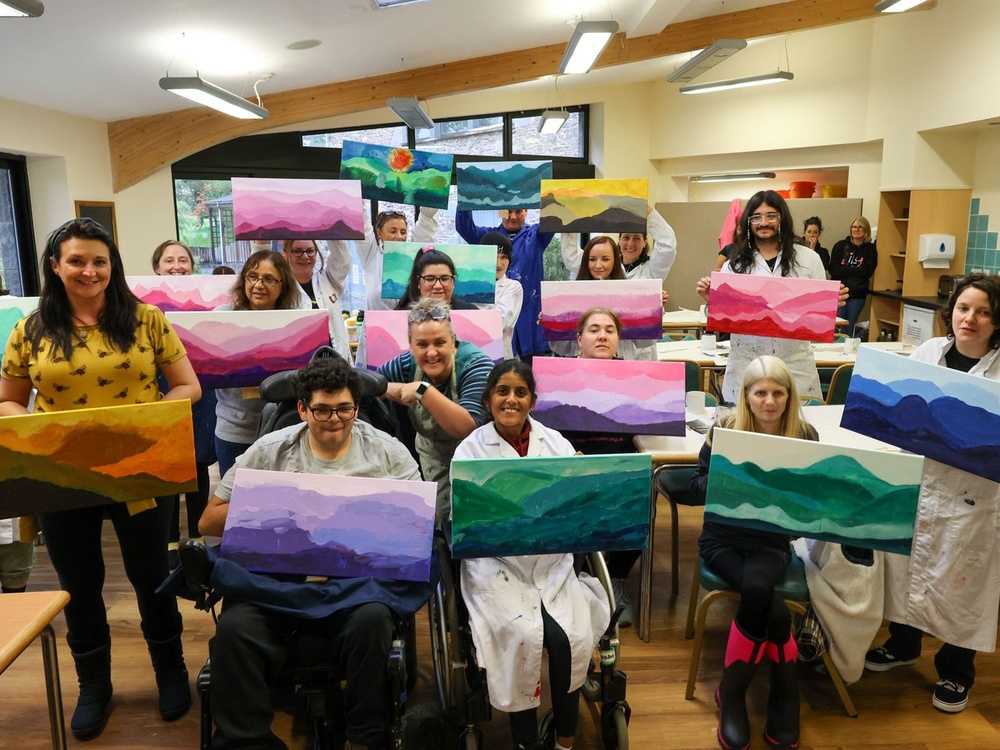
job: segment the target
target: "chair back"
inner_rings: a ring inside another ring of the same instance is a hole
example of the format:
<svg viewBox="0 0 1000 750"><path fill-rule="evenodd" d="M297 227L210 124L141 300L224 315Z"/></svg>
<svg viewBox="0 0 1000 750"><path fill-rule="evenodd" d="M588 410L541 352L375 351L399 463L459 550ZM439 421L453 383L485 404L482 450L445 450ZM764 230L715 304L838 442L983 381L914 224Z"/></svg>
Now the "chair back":
<svg viewBox="0 0 1000 750"><path fill-rule="evenodd" d="M830 387L827 394L826 404L831 405L835 404L842 405L845 403L850 381L853 374L854 364L850 363L839 366L835 371L831 379Z"/></svg>
<svg viewBox="0 0 1000 750"><path fill-rule="evenodd" d="M703 379L701 367L697 363L689 361L685 361L685 391L693 391L702 390L703 386Z"/></svg>

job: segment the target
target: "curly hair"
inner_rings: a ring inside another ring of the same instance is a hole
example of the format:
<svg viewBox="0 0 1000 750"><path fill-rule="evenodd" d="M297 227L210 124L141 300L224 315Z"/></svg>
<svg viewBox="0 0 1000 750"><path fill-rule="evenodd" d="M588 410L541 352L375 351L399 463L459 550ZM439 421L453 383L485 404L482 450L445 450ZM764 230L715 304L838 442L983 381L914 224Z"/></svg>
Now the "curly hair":
<svg viewBox="0 0 1000 750"><path fill-rule="evenodd" d="M347 388L351 394L355 405L360 404L362 393L362 386L360 377L346 361L338 357L316 359L298 372L296 379L296 394L299 401L308 407L313 394L316 390L331 393Z"/></svg>

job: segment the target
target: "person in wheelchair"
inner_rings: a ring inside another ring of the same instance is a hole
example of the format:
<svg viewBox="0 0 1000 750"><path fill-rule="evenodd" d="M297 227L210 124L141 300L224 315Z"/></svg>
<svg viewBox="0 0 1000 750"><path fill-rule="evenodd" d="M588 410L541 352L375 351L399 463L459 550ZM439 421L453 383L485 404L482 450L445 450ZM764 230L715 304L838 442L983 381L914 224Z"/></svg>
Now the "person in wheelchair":
<svg viewBox="0 0 1000 750"><path fill-rule="evenodd" d="M461 590L469 615L475 650L486 672L490 702L495 708L508 712L515 749L534 750L538 744L536 711L539 704L542 649L547 650L557 750L571 749L577 729L580 689L585 682L594 647L609 624L611 615L608 597L598 580L583 573L578 577L574 569L574 556L568 553L463 560L461 570ZM537 399L535 382L530 365L512 358L497 365L489 375L482 400L493 420L470 434L455 450L456 459L572 455L576 452L565 437L528 417Z"/></svg>
<svg viewBox="0 0 1000 750"><path fill-rule="evenodd" d="M180 557L188 583L205 583L226 597L211 649L212 673L210 699L216 728L212 748L282 748L286 745L270 731L273 714L270 691L286 659L291 635L320 633L327 637L343 681L346 734L350 748L388 748L389 688L386 664L391 647L394 617L412 614L428 600L433 585L373 578L320 580L253 574L230 561L219 558L203 546L190 543L181 548ZM405 448L392 437L356 419L363 388L358 373L340 358L315 360L297 374L298 413L303 422L260 437L224 476L200 521L201 532L218 536L223 532L237 468L412 480L420 480L418 467Z"/></svg>

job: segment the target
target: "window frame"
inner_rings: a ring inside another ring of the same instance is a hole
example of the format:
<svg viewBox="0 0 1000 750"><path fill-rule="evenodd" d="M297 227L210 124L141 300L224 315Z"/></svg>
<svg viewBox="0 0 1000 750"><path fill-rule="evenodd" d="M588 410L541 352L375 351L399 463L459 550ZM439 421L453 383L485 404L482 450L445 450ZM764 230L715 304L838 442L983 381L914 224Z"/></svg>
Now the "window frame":
<svg viewBox="0 0 1000 750"><path fill-rule="evenodd" d="M11 198L20 274L23 296L38 296L40 288L39 263L32 217L27 165L27 156L0 151L0 168L10 171L11 179ZM5 279L5 283L9 285L9 280Z"/></svg>

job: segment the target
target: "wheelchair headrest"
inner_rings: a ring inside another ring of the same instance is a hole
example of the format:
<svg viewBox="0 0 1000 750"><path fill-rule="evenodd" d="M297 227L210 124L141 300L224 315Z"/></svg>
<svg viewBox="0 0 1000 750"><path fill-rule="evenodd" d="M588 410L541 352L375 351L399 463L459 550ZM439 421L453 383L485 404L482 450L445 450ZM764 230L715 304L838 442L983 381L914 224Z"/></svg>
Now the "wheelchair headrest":
<svg viewBox="0 0 1000 750"><path fill-rule="evenodd" d="M260 387L261 397L269 402L278 403L297 400L297 382L298 370L290 370L271 375L263 381ZM361 381L361 392L362 396L380 397L387 391L388 380L381 374L361 368L354 368ZM322 347L313 355L313 359L333 356L343 359L336 351L329 347Z"/></svg>

